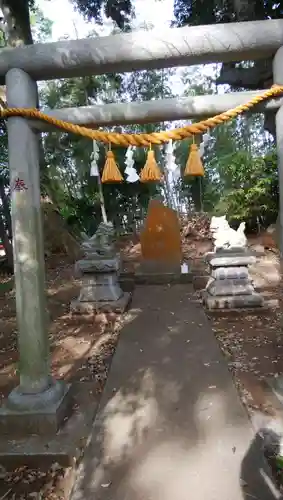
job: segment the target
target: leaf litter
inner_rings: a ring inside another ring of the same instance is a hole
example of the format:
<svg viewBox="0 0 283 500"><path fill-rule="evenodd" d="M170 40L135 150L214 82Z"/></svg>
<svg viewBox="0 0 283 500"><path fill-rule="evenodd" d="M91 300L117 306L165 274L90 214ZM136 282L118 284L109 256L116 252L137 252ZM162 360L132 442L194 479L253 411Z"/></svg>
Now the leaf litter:
<svg viewBox="0 0 283 500"><path fill-rule="evenodd" d="M83 381L94 382L96 396L102 393L110 365L117 343L122 325L131 318L126 314L124 318L111 314L98 315L94 318L81 316L77 318L69 316L69 305L72 299L78 296L79 284L73 277L73 265L61 259L56 261L47 269L47 288L48 310L51 321L49 327L51 350L52 373L55 377L74 382ZM0 500L19 500L23 499L50 500L67 500L73 478L72 467L65 468L56 463L45 465L43 461L39 468L31 468L27 466L17 467L12 470L7 470L0 464ZM0 307L1 311L0 326L0 397L4 398L18 382L18 370L17 335L15 311L15 294L13 289L0 297Z"/></svg>

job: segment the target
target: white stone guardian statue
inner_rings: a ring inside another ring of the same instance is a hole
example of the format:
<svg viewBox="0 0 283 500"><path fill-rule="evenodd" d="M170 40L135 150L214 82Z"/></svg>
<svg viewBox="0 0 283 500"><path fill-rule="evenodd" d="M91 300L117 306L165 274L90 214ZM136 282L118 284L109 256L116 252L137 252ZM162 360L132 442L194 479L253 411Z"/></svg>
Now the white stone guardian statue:
<svg viewBox="0 0 283 500"><path fill-rule="evenodd" d="M247 245L247 239L245 235L245 222L241 222L237 230L236 231L230 227L225 215L219 217L213 216L211 220L210 231L212 235L214 246L214 250L228 249L235 248L245 248Z"/></svg>

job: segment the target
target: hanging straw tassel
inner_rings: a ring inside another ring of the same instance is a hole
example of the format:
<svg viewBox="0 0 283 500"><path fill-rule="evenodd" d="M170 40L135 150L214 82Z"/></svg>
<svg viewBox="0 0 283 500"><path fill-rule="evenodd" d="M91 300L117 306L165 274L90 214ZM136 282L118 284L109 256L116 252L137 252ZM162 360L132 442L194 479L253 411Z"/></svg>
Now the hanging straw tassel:
<svg viewBox="0 0 283 500"><path fill-rule="evenodd" d="M106 157L106 161L104 167L101 181L103 182L101 183L118 183L123 181L123 178L116 163L115 158L113 153L110 149L107 153Z"/></svg>
<svg viewBox="0 0 283 500"><path fill-rule="evenodd" d="M147 156L147 159L145 165L140 173L140 181L145 183L148 182L157 182L161 180L162 176L162 174L158 165L155 158L155 154L153 150L149 149Z"/></svg>
<svg viewBox="0 0 283 500"><path fill-rule="evenodd" d="M204 173L204 168L201 159L198 147L194 142L190 147L190 152L189 157L187 161L184 173L184 176L198 176L203 177L205 172Z"/></svg>

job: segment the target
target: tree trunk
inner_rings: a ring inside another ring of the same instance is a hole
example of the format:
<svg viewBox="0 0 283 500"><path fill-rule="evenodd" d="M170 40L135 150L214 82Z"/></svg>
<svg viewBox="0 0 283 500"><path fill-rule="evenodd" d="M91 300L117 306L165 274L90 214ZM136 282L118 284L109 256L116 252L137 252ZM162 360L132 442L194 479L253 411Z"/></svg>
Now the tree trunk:
<svg viewBox="0 0 283 500"><path fill-rule="evenodd" d="M244 88L248 90L254 90L268 88L272 85L273 81L272 61L272 57L267 59L262 59L255 61L253 67L248 68L244 67L236 67L235 63L229 63L223 64L217 84L225 84L229 85L234 89ZM236 14L236 20L240 22L256 20L264 20L265 18L263 3L259 2L256 0L233 0L234 13ZM268 112L265 116L265 127L271 134L275 136L275 116L274 112Z"/></svg>
<svg viewBox="0 0 283 500"><path fill-rule="evenodd" d="M272 58L268 59L263 59L255 61L254 66L249 68L243 67L235 67L235 63L229 63L223 64L220 76L217 82L219 84L227 84L234 88L244 88L250 90L254 90L262 88L266 88L272 85ZM260 21L265 19L265 13L261 2L254 0L233 0L234 11L237 22L256 21Z"/></svg>
<svg viewBox="0 0 283 500"><path fill-rule="evenodd" d="M256 61L253 67L248 68L240 67L235 67L235 64L223 64L221 69L220 74L217 80L217 84L227 84L236 89L243 88L248 90L252 90L263 89L271 86L273 78L272 75L272 59Z"/></svg>
<svg viewBox="0 0 283 500"><path fill-rule="evenodd" d="M1 213L0 216L0 237L3 243L4 248L6 253L7 265L10 271L13 272L13 252L12 245L8 237L5 227L4 221Z"/></svg>
<svg viewBox="0 0 283 500"><path fill-rule="evenodd" d="M0 9L2 10L3 18L2 24L0 26L4 34L7 46L14 47L19 47L25 45L32 45L33 43L30 21L29 8L29 2L26 0L0 0ZM40 159L39 157L40 166L41 180L43 180L46 190L52 201L52 191L46 169L46 163L44 149L42 141L40 139L39 144ZM9 215L6 220L9 228L9 234L12 234L11 227L11 222L10 209L9 211ZM5 217L6 219L6 211L4 205L3 205ZM0 193L3 200L2 194Z"/></svg>
<svg viewBox="0 0 283 500"><path fill-rule="evenodd" d="M31 30L30 26L29 9L28 0L0 0L0 7L2 11L3 17L3 21L1 27L4 33L7 45L13 47L24 45L29 45L33 43Z"/></svg>
<svg viewBox="0 0 283 500"><path fill-rule="evenodd" d="M29 2L26 0L0 0L0 8L2 11L2 22L0 26L4 34L6 45L10 47L19 47L23 45L31 45L33 42L30 24L29 7ZM0 233L5 250L9 268L13 271L13 248L6 231L4 221L2 215L0 215ZM3 210L10 236L12 235L12 229L10 209L6 195L3 180L0 183L0 194L3 205ZM42 171L45 166L45 162L42 141L39 142L40 152L40 167Z"/></svg>
<svg viewBox="0 0 283 500"><path fill-rule="evenodd" d="M30 25L29 10L28 1L24 0L0 0L0 8L2 12L2 21L0 26L5 38L6 45L12 47L17 47L23 45L29 45L33 43ZM3 214L0 214L0 234L6 254L7 262L9 269L13 272L13 248L7 233L3 217L4 214L8 228L10 237L12 233L12 227L10 209L5 190L3 179L0 179L0 194L3 206Z"/></svg>
<svg viewBox="0 0 283 500"><path fill-rule="evenodd" d="M9 239L12 239L12 226L10 208L8 198L5 192L5 187L2 176L1 178L0 176L0 198L2 202L3 212L4 218L7 226Z"/></svg>
<svg viewBox="0 0 283 500"><path fill-rule="evenodd" d="M259 2L256 1L258 0L233 0L234 10L236 17L236 21L241 22L255 20L263 20L264 18L264 10L262 9L259 10L258 6Z"/></svg>

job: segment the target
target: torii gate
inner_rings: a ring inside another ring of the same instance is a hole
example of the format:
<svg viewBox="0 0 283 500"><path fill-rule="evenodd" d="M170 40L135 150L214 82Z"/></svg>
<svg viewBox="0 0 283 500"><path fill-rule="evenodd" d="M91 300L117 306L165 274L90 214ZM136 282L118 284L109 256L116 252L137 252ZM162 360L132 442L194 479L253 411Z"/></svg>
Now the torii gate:
<svg viewBox="0 0 283 500"><path fill-rule="evenodd" d="M274 56L273 71L275 84L283 85L283 19L262 21L167 29L163 31L138 32L80 40L41 44L12 49L2 49L0 53L0 84L6 84L7 104L9 108L38 108L37 81L41 80L147 69L194 65L204 63L252 60ZM20 365L20 385L10 393L6 405L0 410L0 421L5 425L11 417L19 417L18 424L29 428L33 433L35 424L44 414L54 430L59 423L58 414L63 419L65 405L68 398L68 387L51 379L49 364L49 353L46 316L44 276L44 255L40 206L39 161L38 132L46 129L46 124L27 120L20 117L10 117L8 121L8 134L14 256L17 316L19 335ZM48 111L49 115L75 123L94 126L124 123L141 123L180 119L217 114L244 103L258 92L245 92L217 96L213 95L142 103L114 104ZM277 108L276 125L280 195L280 251L283 256L283 98L279 98L254 108L254 112ZM24 419L25 414L29 420Z"/></svg>

